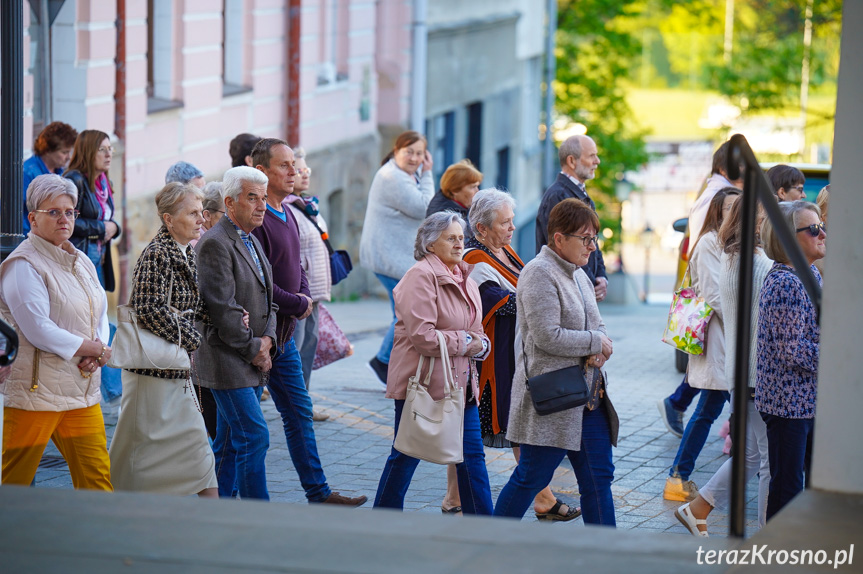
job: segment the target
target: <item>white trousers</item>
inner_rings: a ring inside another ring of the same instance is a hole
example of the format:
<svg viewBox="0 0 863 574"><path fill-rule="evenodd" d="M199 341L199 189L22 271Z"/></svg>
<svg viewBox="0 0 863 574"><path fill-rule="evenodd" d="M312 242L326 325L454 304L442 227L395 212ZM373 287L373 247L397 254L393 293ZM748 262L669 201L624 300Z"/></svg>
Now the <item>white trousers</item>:
<svg viewBox="0 0 863 574"><path fill-rule="evenodd" d="M766 522L766 511L770 477L766 425L755 408L755 402L750 399L747 403L747 432L745 457L746 467L745 471L747 483L757 472L759 476L758 507L759 524L762 528ZM730 457L710 479L706 485L699 489L699 494L713 507L725 510L729 505L731 494L732 461Z"/></svg>

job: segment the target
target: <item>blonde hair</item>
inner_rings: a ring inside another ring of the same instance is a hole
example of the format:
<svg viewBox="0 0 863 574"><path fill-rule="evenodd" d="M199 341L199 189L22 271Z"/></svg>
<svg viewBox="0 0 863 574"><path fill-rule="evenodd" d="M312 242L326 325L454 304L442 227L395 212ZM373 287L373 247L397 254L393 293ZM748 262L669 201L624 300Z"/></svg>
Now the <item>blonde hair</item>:
<svg viewBox="0 0 863 574"><path fill-rule="evenodd" d="M768 257L776 262L784 264L790 264L790 259L780 241L779 236L776 232L775 227L767 217L762 224L761 235L765 253ZM799 218L799 214L803 211L812 211L821 217L821 212L816 204L803 200L798 200L791 202L779 202L779 206L785 223L793 233L797 228Z"/></svg>
<svg viewBox="0 0 863 574"><path fill-rule="evenodd" d="M828 184L820 190L816 198L816 204L821 211L821 217L823 221L826 221L828 214L828 208L830 189L830 185Z"/></svg>
<svg viewBox="0 0 863 574"><path fill-rule="evenodd" d="M155 199L157 210L160 220L164 221L163 216L167 214L175 215L177 209L180 203L185 199L187 195L191 194L200 200L203 200L204 196L203 192L195 186L190 184L177 182L172 182L167 184L156 194Z"/></svg>

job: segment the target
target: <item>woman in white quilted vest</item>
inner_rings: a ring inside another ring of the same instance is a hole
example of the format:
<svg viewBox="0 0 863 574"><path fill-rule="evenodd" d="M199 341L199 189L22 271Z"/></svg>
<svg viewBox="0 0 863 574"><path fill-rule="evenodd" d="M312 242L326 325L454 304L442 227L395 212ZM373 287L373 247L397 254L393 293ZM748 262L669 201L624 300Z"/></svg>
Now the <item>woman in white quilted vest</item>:
<svg viewBox="0 0 863 574"><path fill-rule="evenodd" d="M100 368L110 359L111 349L104 343L109 337L106 296L92 261L69 242L75 224L78 193L75 184L57 174L37 176L27 189L28 218L32 228L29 235L0 266L0 314L17 329L20 341L19 358L13 365L8 378L0 387L5 397L2 455L2 484L30 485L48 441L52 440L67 462L75 488L112 491L106 436L100 404Z"/></svg>
<svg viewBox="0 0 863 574"><path fill-rule="evenodd" d="M299 228L301 263L306 275L313 306L312 312L307 318L297 322L293 337L300 354L305 385L308 390L318 340L319 302L331 300L332 281L329 252L323 238L327 231L327 225L318 210L318 198L303 194L309 190L311 171L305 161L305 150L298 146L294 151L296 177L293 192L286 200L292 209ZM313 420L320 421L328 419L328 415L313 410Z"/></svg>

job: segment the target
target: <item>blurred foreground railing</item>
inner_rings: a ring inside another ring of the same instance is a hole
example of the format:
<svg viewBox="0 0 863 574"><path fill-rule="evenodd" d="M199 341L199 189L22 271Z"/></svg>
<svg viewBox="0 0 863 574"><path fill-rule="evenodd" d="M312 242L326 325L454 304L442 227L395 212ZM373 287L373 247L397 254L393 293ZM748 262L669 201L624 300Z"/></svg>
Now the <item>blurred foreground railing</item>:
<svg viewBox="0 0 863 574"><path fill-rule="evenodd" d="M771 185L744 136L737 134L732 137L727 169L728 179L733 180L739 179L742 166L744 170L744 187L742 196L741 237L741 251L739 277L736 344L733 396L734 422L732 432L732 482L729 532L733 537L745 537L745 496L746 492L745 459L746 444L749 358L752 334L750 330L752 309L753 283L753 259L755 244L755 224L757 217L757 206L760 201L784 249L810 298L820 319L821 289L796 240L794 231L786 225Z"/></svg>

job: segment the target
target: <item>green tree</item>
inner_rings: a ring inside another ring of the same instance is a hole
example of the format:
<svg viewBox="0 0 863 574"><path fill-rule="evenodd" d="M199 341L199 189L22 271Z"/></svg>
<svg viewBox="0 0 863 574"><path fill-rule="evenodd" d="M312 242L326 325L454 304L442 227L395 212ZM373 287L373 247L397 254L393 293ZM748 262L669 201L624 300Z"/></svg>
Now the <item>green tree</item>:
<svg viewBox="0 0 863 574"><path fill-rule="evenodd" d="M596 141L602 162L591 185L591 195L597 204L602 226L613 229L614 235L604 248L610 248L620 239L620 206L614 195L615 182L628 170L633 170L647 161L644 138L646 131L639 127L625 99L626 90L625 81L638 65L641 46L632 23L645 11L646 3L641 0L559 0L556 46L557 73L553 87L556 98L556 113L586 126L588 135Z"/></svg>
<svg viewBox="0 0 863 574"><path fill-rule="evenodd" d="M734 40L732 60L727 66L721 59L709 63L710 87L726 95L743 109L753 111L782 109L798 105L800 101L803 59L805 51L804 42L805 15L807 0L737 0L735 7ZM809 86L814 89L835 82L838 71L839 34L841 29L841 0L813 0L812 39L809 60Z"/></svg>

